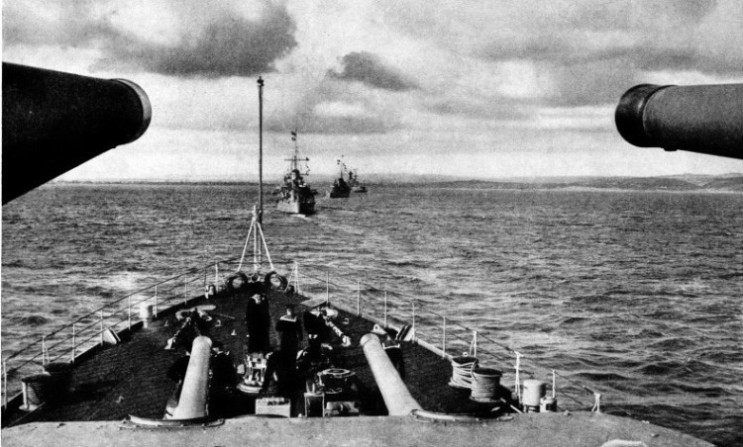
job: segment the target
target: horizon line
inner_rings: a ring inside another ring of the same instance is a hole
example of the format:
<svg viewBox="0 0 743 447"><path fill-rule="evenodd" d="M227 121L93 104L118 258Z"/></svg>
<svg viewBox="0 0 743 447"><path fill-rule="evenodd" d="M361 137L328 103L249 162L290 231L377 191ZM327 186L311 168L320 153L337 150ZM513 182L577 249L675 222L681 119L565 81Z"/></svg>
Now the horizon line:
<svg viewBox="0 0 743 447"><path fill-rule="evenodd" d="M591 175L550 175L499 177L467 177L454 175L432 174L388 173L389 174L370 173L363 176L374 178L366 183L380 183L379 176L385 181L392 183L412 183L408 179L433 183L458 181L463 182L516 182L543 181L559 179L565 180L572 179L599 179L642 178L646 179L659 178L699 177L712 178L743 177L743 173L734 172L719 174L700 174L690 173L659 175L603 175L599 174ZM174 179L152 178L92 179L58 179L50 180L48 183L87 184L112 184L159 183L166 184L170 183L183 184L259 184L258 179ZM322 180L333 179L335 175L314 175L313 178ZM281 183L281 177L263 179L265 183ZM399 180L394 179L399 176Z"/></svg>

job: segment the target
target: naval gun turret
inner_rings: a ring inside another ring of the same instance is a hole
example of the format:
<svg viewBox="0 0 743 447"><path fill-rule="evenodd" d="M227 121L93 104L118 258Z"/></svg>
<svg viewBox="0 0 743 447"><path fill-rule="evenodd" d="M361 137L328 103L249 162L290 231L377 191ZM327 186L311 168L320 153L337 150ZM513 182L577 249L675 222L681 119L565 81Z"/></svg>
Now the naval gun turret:
<svg viewBox="0 0 743 447"><path fill-rule="evenodd" d="M616 110L615 119L617 129L624 139L634 145L642 147L659 147L668 151L683 150L743 159L743 84L700 85L686 86L641 84L631 88L622 96Z"/></svg>
<svg viewBox="0 0 743 447"><path fill-rule="evenodd" d="M2 78L2 200L4 204L96 156L116 146L134 141L145 132L151 120L151 106L146 94L135 82L119 79L107 80L3 62Z"/></svg>

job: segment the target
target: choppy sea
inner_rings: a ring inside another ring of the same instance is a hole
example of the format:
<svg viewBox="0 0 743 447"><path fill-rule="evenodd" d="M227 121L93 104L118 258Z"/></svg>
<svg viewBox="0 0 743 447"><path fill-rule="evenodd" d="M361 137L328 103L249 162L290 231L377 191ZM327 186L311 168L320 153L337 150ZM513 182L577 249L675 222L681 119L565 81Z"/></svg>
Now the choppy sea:
<svg viewBox="0 0 743 447"><path fill-rule="evenodd" d="M274 257L353 271L364 284L383 284L398 296L417 296L420 304L524 354L529 359L602 393L602 410L677 429L724 447L743 444L743 194L539 189L506 190L475 184L469 186L419 185L373 185L368 194L344 199L319 199L317 215L305 219L277 213L269 204L264 218L265 234ZM258 189L250 185L85 185L51 184L2 207L2 342L3 358L30 338L38 337L108 301L217 257L240 256Z"/></svg>

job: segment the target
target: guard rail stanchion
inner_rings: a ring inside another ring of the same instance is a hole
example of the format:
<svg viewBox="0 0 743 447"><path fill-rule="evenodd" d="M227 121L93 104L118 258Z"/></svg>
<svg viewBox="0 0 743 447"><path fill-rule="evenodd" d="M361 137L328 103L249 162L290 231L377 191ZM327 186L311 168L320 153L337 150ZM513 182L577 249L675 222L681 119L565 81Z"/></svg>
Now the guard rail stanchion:
<svg viewBox="0 0 743 447"><path fill-rule="evenodd" d="M446 332L447 328L446 321L446 316L443 316L442 335L442 351L444 355L445 358L446 356Z"/></svg>
<svg viewBox="0 0 743 447"><path fill-rule="evenodd" d="M75 363L76 347L76 339L75 341L76 336L75 327L75 323L73 323L72 326L72 339L71 337L72 344L71 359L71 363Z"/></svg>

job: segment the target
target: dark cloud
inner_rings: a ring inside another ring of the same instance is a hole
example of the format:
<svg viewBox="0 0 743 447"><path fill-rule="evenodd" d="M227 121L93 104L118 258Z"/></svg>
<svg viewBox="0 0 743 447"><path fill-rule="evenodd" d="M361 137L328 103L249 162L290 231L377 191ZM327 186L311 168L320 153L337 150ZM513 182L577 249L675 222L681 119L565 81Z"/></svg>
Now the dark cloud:
<svg viewBox="0 0 743 447"><path fill-rule="evenodd" d="M385 65L378 56L368 52L353 52L344 56L341 61L344 69L340 73L333 70L328 71L328 76L337 79L361 82L377 88L395 91L403 91L417 89L420 87L414 81L408 78L393 68Z"/></svg>
<svg viewBox="0 0 743 447"><path fill-rule="evenodd" d="M177 46L158 45L122 36L110 39L106 48L109 58L103 64L115 64L119 61L136 65L152 72L177 76L247 76L274 71L273 63L288 53L297 43L294 38L295 24L284 8L280 6L269 5L264 16L258 22L226 14L211 23L194 39L185 39Z"/></svg>
<svg viewBox="0 0 743 447"><path fill-rule="evenodd" d="M57 8L58 20L47 20L31 8L13 7L4 15L3 46L18 44L49 44L74 47L100 48L102 55L92 69L121 69L133 68L166 75L189 77L249 76L274 71L274 63L297 45L294 35L297 26L283 4L276 4L266 1L260 3L260 14L254 19L247 19L238 12L218 4L200 13L187 2L172 4L172 16L162 17L181 32L168 43L156 43L141 36L136 31L119 29L113 22L117 12L115 8L105 15L96 10L94 1L76 1L62 4Z"/></svg>

